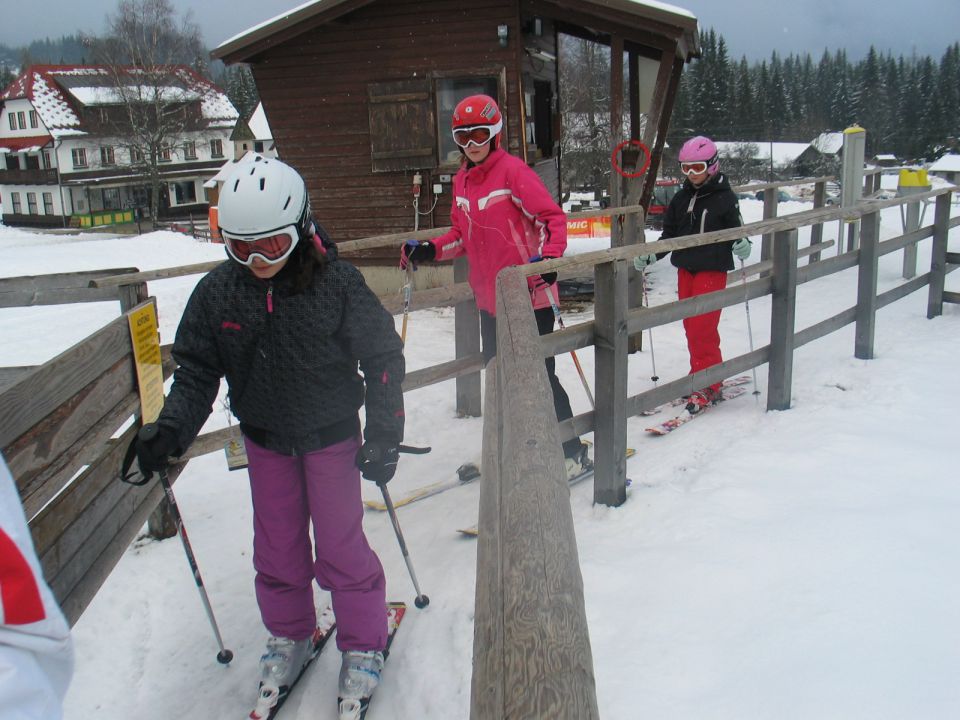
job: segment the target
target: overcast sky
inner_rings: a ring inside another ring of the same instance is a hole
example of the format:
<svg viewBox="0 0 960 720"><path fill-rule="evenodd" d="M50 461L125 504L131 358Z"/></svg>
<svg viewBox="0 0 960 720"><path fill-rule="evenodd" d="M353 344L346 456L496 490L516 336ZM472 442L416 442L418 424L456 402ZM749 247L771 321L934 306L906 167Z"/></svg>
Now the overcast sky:
<svg viewBox="0 0 960 720"><path fill-rule="evenodd" d="M713 28L726 39L731 58L766 59L775 48L784 55L809 52L816 61L826 47L832 52L845 46L851 59L862 58L870 45L897 55L929 55L938 60L947 46L960 40L960 0L684 0L672 3L688 10L698 17L702 29ZM47 0L38 5L22 4L16 12L4 12L0 22L0 42L14 46L24 45L35 39L52 38L81 31L97 34L103 32L105 15L116 11L117 0ZM298 6L303 0L171 0L172 4L183 11L193 6L193 16L211 47L255 25Z"/></svg>

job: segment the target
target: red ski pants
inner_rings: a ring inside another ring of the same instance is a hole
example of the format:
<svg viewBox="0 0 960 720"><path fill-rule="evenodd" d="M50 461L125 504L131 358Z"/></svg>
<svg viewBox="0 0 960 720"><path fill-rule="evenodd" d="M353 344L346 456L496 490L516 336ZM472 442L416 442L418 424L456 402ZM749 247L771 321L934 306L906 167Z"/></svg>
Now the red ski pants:
<svg viewBox="0 0 960 720"><path fill-rule="evenodd" d="M718 329L721 311L717 310L697 316L684 319L683 324L685 329L690 360L690 374L694 373L722 362L722 356L720 346L720 337ZM694 273L678 267L678 295L680 300L707 293L725 289L727 284L727 273L722 271L702 271ZM720 390L722 384L718 382L710 386L716 391Z"/></svg>

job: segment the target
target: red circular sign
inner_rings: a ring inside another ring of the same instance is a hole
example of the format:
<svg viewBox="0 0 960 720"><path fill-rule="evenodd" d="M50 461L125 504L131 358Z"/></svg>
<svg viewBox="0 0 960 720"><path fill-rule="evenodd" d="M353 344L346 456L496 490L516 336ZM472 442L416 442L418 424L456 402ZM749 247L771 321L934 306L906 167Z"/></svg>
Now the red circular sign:
<svg viewBox="0 0 960 720"><path fill-rule="evenodd" d="M649 166L651 161L651 157L649 149L643 143L638 140L626 140L617 145L614 149L611 158L612 167L623 177L628 178L636 178L641 176L645 173ZM641 167L636 173L627 173L620 167L617 161L618 156L622 148L628 145L637 145L647 158Z"/></svg>

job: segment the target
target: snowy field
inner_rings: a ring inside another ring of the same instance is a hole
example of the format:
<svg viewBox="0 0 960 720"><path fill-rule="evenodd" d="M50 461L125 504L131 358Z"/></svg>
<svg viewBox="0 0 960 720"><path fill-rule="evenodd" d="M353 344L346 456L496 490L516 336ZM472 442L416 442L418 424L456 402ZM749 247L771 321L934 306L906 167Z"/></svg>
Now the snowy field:
<svg viewBox="0 0 960 720"><path fill-rule="evenodd" d="M941 318L926 320L926 289L879 311L874 361L856 360L852 325L798 350L794 361L792 410L769 413L748 393L664 438L644 433L655 418L630 419L628 443L638 451L627 465L633 484L626 505L616 509L592 506L589 482L571 493L582 568L601 717L671 720L902 720L960 718L960 474L950 449L958 437L953 402L960 348L960 307L947 305ZM68 720L240 719L252 708L264 633L252 588L250 503L246 475L227 470L222 454L192 461L177 483L178 500L226 645L236 653L231 667L216 664L216 645L178 540L135 542L75 628L78 667L65 705ZM444 720L469 716L476 543L455 531L476 521L479 485L466 486L398 511L421 587L433 600L426 610L413 609L414 593L387 514L367 512L365 528L387 571L388 597L410 604L368 720ZM48 236L0 227L1 275L10 276L134 265L144 269L200 262L224 256L222 248L166 232L125 239L94 235ZM452 383L408 393L406 443L433 445L430 456L404 456L390 488L394 496L451 476L462 462L479 460L482 420L456 418ZM118 315L117 303L0 310L0 365L33 365L51 357ZM330 651L318 659L279 716L287 720L334 720L338 656ZM417 312L409 318L408 369L453 359L453 314L446 310ZM797 328L804 328L855 302L856 271L847 271L798 288ZM196 276L150 283L159 305L163 341L169 343ZM677 324L653 330L657 371L665 381L688 371L682 328ZM725 309L720 327L726 357L750 347L743 306ZM676 270L664 259L649 270L651 304L675 300ZM589 409L570 357L560 357L557 368L578 413ZM631 394L650 386L651 359L646 335L644 352L630 357ZM769 298L750 305L755 346L769 342ZM900 282L901 252L881 258L880 291ZM883 211L882 239L900 233L899 210ZM591 319L590 309L568 308L567 326ZM761 218L762 203L742 201L746 222ZM920 245L919 272L929 268L930 240ZM226 425L226 412L217 406L206 429ZM593 354L583 349L578 355L592 379ZM947 277L947 289L960 290L960 273ZM766 366L758 368L759 391L766 392ZM364 496L376 499L377 488L366 482ZM780 214L810 207L789 202ZM959 231L954 231L950 250L960 251Z"/></svg>

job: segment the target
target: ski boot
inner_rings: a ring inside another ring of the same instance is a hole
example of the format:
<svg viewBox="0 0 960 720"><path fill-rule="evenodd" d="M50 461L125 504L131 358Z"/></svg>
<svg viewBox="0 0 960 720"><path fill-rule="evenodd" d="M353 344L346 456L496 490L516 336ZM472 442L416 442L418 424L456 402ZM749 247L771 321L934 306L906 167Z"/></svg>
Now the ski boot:
<svg viewBox="0 0 960 720"><path fill-rule="evenodd" d="M318 628L312 636L296 641L287 638L275 637L268 638L266 649L260 660L261 676L257 705L248 717L252 720L272 717L282 704L305 668L315 656L322 637L321 632Z"/></svg>
<svg viewBox="0 0 960 720"><path fill-rule="evenodd" d="M384 664L383 652L377 651L344 651L339 680L338 706L340 720L358 720L363 717L370 699L380 680L380 674Z"/></svg>
<svg viewBox="0 0 960 720"><path fill-rule="evenodd" d="M568 482L572 480L593 468L593 463L588 454L589 446L581 442L580 447L575 456L565 458L565 463Z"/></svg>
<svg viewBox="0 0 960 720"><path fill-rule="evenodd" d="M701 390L693 392L687 399L686 410L689 414L694 415L700 412L706 407L717 403L720 398L720 392L710 387Z"/></svg>

